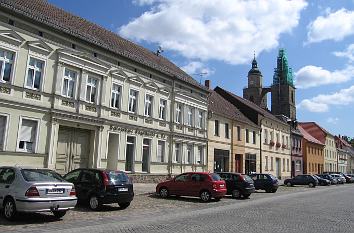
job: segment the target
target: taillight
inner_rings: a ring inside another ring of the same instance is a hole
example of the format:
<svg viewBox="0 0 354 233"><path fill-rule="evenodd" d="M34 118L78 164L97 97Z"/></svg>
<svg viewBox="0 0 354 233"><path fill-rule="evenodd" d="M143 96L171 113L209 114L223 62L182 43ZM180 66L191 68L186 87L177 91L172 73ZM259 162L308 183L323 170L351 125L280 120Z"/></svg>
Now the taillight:
<svg viewBox="0 0 354 233"><path fill-rule="evenodd" d="M76 191L74 187L72 187L72 188L69 195L72 196L76 196Z"/></svg>
<svg viewBox="0 0 354 233"><path fill-rule="evenodd" d="M25 196L30 197L38 197L40 196L38 191L36 187L33 186L31 187L26 191Z"/></svg>
<svg viewBox="0 0 354 233"><path fill-rule="evenodd" d="M109 184L109 179L106 173L104 172L102 172L103 176L103 183L105 187L106 188Z"/></svg>

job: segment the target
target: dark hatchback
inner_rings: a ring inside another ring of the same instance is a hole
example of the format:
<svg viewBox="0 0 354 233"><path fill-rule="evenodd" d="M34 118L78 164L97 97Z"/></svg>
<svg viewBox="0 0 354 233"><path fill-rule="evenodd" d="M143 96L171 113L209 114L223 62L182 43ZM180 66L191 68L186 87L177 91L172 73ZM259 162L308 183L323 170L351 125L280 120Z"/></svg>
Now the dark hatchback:
<svg viewBox="0 0 354 233"><path fill-rule="evenodd" d="M232 197L236 198L240 198L242 195L244 198L248 198L251 194L255 192L255 189L253 180L248 176L244 174L237 173L223 172L218 172L217 174L225 181L227 189L227 195L232 195Z"/></svg>
<svg viewBox="0 0 354 233"><path fill-rule="evenodd" d="M104 204L108 204L117 203L122 208L127 208L130 204L134 197L133 185L128 176L124 172L120 171L105 170L95 169L77 169L67 173L64 177L64 179L74 184L76 192L78 198L78 202L90 205L88 206L93 210L98 210Z"/></svg>
<svg viewBox="0 0 354 233"><path fill-rule="evenodd" d="M307 185L310 187L316 187L319 183L317 179L313 175L305 174L303 175L299 175L291 179L288 179L284 180L284 184L287 186L300 185Z"/></svg>
<svg viewBox="0 0 354 233"><path fill-rule="evenodd" d="M278 183L278 179L272 175L270 174L253 174L249 175L254 182L255 189L258 190L264 190L269 193L275 193L277 190L279 185Z"/></svg>

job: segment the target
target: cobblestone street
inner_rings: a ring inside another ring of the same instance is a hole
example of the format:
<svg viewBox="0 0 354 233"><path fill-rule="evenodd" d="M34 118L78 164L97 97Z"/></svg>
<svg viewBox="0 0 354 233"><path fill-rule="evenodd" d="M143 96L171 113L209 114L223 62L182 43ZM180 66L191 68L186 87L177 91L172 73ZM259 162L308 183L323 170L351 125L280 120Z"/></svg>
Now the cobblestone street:
<svg viewBox="0 0 354 233"><path fill-rule="evenodd" d="M61 231L66 232L116 232L120 230L124 232L150 232L162 231L186 232L193 229L199 232L228 232L232 229L241 232L296 232L300 230L304 232L325 232L347 232L353 226L354 215L351 210L354 206L352 202L353 185L339 185L341 186L319 187L313 189L306 187L280 187L277 193L273 194L265 193L261 191L251 195L250 199L245 200L241 199L237 200L227 197L218 202L201 203L198 198L175 198L163 199L151 194L138 194L129 208L122 210L116 205L108 205L98 212L89 211L86 207L80 206L70 212L60 221L55 220L50 214L22 214L18 220L12 223L0 218L0 232L57 232ZM251 224L255 219L257 224Z"/></svg>

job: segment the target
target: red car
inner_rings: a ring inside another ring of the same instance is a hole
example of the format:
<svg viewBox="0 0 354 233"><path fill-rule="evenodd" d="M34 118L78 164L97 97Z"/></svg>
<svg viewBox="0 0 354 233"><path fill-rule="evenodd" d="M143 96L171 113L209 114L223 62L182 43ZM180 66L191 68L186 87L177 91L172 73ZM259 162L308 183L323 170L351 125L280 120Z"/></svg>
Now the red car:
<svg viewBox="0 0 354 233"><path fill-rule="evenodd" d="M188 172L177 176L171 180L159 183L156 188L156 193L158 193L162 198L166 198L171 195L182 196L191 196L200 197L203 202L208 202L213 198L218 201L224 196L226 195L227 190L225 181L221 179L219 175L214 173L200 172Z"/></svg>

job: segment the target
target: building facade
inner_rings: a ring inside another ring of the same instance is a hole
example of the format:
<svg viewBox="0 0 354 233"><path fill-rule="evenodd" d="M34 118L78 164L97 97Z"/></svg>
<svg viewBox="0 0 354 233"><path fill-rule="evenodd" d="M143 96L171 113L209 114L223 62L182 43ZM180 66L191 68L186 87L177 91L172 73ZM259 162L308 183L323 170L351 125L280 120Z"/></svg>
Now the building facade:
<svg viewBox="0 0 354 233"><path fill-rule="evenodd" d="M0 2L0 52L1 76L0 90L1 150L1 165L12 165L16 164L55 169L62 174L79 167L87 167L117 169L139 174L169 175L192 170L201 171L206 170L207 116L207 90L169 61L98 26L66 12L44 1L39 1L36 5L24 0L14 2L10 1Z"/></svg>
<svg viewBox="0 0 354 233"><path fill-rule="evenodd" d="M297 124L296 126L292 127L291 132L291 161L292 159L291 166L291 176L294 177L298 175L303 174L303 147L302 143L303 139L303 136L298 128Z"/></svg>

